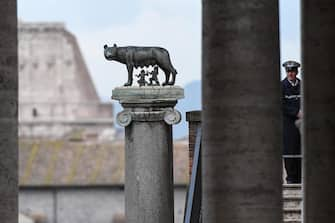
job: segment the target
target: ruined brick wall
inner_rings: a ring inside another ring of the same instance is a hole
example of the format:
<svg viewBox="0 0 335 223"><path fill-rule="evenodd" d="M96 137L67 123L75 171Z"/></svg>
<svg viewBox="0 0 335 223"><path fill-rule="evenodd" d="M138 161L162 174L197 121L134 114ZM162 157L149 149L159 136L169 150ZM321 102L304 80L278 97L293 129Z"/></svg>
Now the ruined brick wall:
<svg viewBox="0 0 335 223"><path fill-rule="evenodd" d="M196 139L197 130L201 125L201 111L191 111L186 113L186 120L188 121L189 125L189 177L191 177L193 161L194 152Z"/></svg>

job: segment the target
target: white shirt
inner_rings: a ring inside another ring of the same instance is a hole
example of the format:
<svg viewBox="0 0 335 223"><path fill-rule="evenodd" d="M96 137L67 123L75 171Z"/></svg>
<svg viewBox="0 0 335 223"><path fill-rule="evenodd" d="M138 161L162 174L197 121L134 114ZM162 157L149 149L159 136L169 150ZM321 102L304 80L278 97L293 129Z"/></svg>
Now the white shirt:
<svg viewBox="0 0 335 223"><path fill-rule="evenodd" d="M295 82L294 82L290 80L288 80L289 82L293 87L298 85L299 84L299 80L297 79L296 78Z"/></svg>

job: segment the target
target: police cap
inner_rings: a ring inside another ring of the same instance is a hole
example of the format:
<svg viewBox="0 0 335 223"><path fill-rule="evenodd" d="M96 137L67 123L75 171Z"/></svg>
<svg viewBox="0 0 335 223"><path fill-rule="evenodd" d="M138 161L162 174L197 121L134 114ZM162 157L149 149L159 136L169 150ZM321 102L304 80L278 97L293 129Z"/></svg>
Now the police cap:
<svg viewBox="0 0 335 223"><path fill-rule="evenodd" d="M286 72L291 71L296 71L297 73L299 66L300 68L300 64L298 62L294 61L287 61L283 63L283 67L285 67Z"/></svg>

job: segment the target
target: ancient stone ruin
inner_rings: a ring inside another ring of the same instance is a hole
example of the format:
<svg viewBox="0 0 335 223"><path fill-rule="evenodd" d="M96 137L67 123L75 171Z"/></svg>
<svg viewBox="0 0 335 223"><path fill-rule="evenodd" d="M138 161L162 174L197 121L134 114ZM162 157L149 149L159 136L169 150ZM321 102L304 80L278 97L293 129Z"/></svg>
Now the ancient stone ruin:
<svg viewBox="0 0 335 223"><path fill-rule="evenodd" d="M19 135L20 138L40 137L45 138L74 138L72 139L91 138L100 139L104 138L112 139L114 134L112 104L101 102L96 91L77 42L75 36L68 31L62 23L31 23L19 22L18 27L19 59Z"/></svg>

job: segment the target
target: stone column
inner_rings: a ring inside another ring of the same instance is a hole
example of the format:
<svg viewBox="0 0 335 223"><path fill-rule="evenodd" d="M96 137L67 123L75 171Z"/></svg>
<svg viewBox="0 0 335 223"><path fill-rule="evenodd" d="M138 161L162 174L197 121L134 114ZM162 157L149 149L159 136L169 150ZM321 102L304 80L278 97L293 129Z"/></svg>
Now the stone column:
<svg viewBox="0 0 335 223"><path fill-rule="evenodd" d="M120 125L125 127L126 170L125 183L126 223L174 223L173 177L172 131L172 125L178 123L181 119L180 113L174 109L178 99L184 98L183 88L177 87L121 87L113 90L113 94L112 98L120 102L124 110L117 115L117 121Z"/></svg>
<svg viewBox="0 0 335 223"><path fill-rule="evenodd" d="M331 0L302 0L302 42L303 96L303 103L304 119L303 123L304 171L303 183L304 203L304 223L330 223L335 221L335 159L335 65L334 61L335 43L335 2Z"/></svg>
<svg viewBox="0 0 335 223"><path fill-rule="evenodd" d="M17 162L18 158L17 149L17 98L18 84L17 33L17 16L16 11L17 9L15 0L0 0L0 13L1 17L0 22L0 155L0 223L15 223L18 219L18 203L17 198L18 194L17 177Z"/></svg>
<svg viewBox="0 0 335 223"><path fill-rule="evenodd" d="M222 222L227 223L277 223L282 222L282 132L280 88L279 31L278 0L203 0L203 31L202 86L203 92L202 117L203 139L202 147L203 217L203 222L210 223Z"/></svg>

